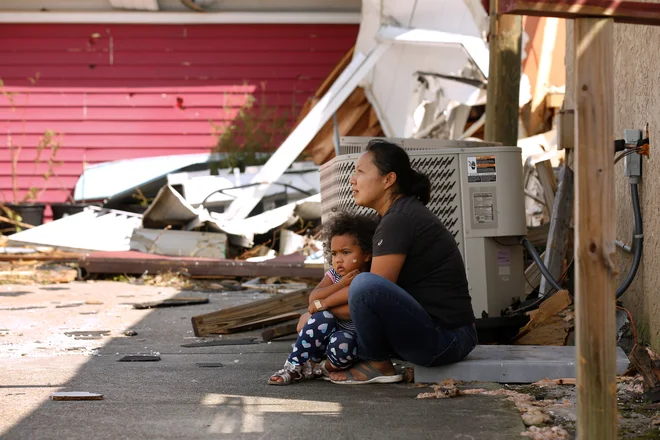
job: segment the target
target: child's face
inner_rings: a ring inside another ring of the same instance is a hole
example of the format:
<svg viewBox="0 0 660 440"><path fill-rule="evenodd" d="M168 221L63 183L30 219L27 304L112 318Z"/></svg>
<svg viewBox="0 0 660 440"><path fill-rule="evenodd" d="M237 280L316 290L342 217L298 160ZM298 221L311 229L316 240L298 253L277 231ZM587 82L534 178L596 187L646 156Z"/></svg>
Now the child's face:
<svg viewBox="0 0 660 440"><path fill-rule="evenodd" d="M355 269L363 270L363 268L369 260L369 255L365 254L356 242L355 237L348 235L341 235L339 236L334 236L331 241L331 245L332 265L335 271L343 277Z"/></svg>

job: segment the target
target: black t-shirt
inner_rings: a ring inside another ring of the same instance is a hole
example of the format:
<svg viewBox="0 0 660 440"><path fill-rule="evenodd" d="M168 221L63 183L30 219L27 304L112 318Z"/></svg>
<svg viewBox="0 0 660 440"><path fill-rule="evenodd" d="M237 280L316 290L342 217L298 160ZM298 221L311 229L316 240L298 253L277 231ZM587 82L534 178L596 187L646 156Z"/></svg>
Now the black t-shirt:
<svg viewBox="0 0 660 440"><path fill-rule="evenodd" d="M410 196L397 199L382 218L376 230L373 240L373 257L394 254L405 254L406 258L399 275L397 284L409 293L434 319L437 323L449 328L459 327L474 322L474 317L464 263L454 238L438 218L416 198Z"/></svg>

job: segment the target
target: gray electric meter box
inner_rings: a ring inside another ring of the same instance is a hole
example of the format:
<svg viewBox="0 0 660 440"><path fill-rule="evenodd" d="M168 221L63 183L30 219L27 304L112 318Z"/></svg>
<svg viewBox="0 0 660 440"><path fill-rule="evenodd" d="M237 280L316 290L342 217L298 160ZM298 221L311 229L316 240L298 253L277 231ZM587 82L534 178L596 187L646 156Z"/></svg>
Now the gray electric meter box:
<svg viewBox="0 0 660 440"><path fill-rule="evenodd" d="M520 148L483 142L421 139L380 138L388 140L404 148L410 157L413 168L429 177L432 185L431 199L427 206L443 223L453 235L465 262L473 308L477 318L484 316L484 312L491 317L501 316L501 311L511 305L515 297L523 298L525 288L523 250L519 243L520 237L527 235L524 203L523 172ZM370 209L355 206L349 182L354 172L356 160L365 150L370 137L343 137L340 142L340 154L321 167L322 218L324 222L335 212L341 210L363 213L376 213Z"/></svg>

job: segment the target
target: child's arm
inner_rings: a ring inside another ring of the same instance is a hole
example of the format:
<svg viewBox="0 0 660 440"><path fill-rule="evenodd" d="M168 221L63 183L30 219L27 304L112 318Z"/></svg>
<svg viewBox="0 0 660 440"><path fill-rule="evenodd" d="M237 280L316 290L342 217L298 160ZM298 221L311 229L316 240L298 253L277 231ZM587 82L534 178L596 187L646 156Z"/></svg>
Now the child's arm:
<svg viewBox="0 0 660 440"><path fill-rule="evenodd" d="M320 300L321 306L320 310L316 306L315 302L311 300L308 310L310 314L323 310L329 310L334 314L336 309L346 306L346 309L339 310L342 316L337 315L340 319L350 319L350 314L348 311L348 299L350 283L354 277L347 277L346 285L338 291L325 298ZM342 317L348 313L348 318Z"/></svg>
<svg viewBox="0 0 660 440"><path fill-rule="evenodd" d="M321 300L322 310L330 310L340 306L348 305L349 286L347 286L325 298ZM313 302L311 302L309 308L310 313L318 311Z"/></svg>
<svg viewBox="0 0 660 440"><path fill-rule="evenodd" d="M311 293L309 299L309 304L311 304L316 300L324 299L341 290L345 286L343 282L334 283L326 273L323 279Z"/></svg>
<svg viewBox="0 0 660 440"><path fill-rule="evenodd" d="M337 318L341 320L351 320L350 310L348 304L343 305L335 307L331 309L330 310L331 313Z"/></svg>

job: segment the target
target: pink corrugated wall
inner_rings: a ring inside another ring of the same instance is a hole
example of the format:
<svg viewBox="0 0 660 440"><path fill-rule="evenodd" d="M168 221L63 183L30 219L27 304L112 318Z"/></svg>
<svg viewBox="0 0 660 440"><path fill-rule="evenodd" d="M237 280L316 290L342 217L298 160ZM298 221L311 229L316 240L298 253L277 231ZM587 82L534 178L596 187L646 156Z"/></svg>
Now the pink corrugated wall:
<svg viewBox="0 0 660 440"><path fill-rule="evenodd" d="M31 188L44 189L39 199L44 202L63 202L70 195L85 162L91 164L105 161L162 155L207 152L215 142L210 121L221 126L232 122L248 93L277 111L262 114L287 114L290 125L306 98L311 95L355 41L358 29L355 25L91 25L0 25L0 78L4 83L0 97L0 201L12 201L12 171L8 141L22 148L18 165L19 198ZM43 175L49 167L44 163L35 164L39 139L47 129L58 133L61 144L53 176L44 183Z"/></svg>

